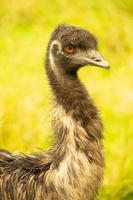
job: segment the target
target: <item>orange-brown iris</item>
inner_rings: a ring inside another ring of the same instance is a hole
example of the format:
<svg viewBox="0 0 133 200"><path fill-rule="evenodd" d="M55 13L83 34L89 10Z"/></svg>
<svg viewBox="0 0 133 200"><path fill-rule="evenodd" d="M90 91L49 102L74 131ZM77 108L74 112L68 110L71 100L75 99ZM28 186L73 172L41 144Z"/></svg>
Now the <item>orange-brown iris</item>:
<svg viewBox="0 0 133 200"><path fill-rule="evenodd" d="M70 46L68 46L64 48L64 51L69 54L73 54L74 52L74 47Z"/></svg>

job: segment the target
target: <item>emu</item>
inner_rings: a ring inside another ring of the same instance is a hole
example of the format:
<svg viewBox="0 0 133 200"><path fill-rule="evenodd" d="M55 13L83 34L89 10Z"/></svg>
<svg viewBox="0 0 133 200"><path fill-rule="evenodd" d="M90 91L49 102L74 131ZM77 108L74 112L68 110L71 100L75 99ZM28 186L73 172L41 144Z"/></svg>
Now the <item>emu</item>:
<svg viewBox="0 0 133 200"><path fill-rule="evenodd" d="M46 152L42 152L31 155L26 155L19 153L11 153L6 150L0 150L0 200L94 200L98 193L103 176L104 161L102 139L103 141L103 126L97 109L93 101L80 81L77 74L78 69L86 65L102 67L108 69L110 65L104 59L98 51L97 44L97 40L94 35L83 29L77 27L61 24L55 30L52 34L48 47L46 58L46 70L54 98L55 103L54 114L54 118L52 122L55 139L55 141L51 149Z"/></svg>

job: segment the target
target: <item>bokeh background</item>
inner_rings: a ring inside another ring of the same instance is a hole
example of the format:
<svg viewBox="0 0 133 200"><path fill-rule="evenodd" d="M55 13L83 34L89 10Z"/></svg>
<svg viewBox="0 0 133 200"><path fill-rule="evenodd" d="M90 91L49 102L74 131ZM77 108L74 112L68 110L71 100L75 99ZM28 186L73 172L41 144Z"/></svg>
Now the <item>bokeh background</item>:
<svg viewBox="0 0 133 200"><path fill-rule="evenodd" d="M80 70L78 75L92 96L100 110L105 126L104 134L105 138L104 142L106 163L105 176L99 199L102 200L133 200L133 141L132 137L133 131L133 0L84 0L84 1L70 0L0 0L0 148L4 148L13 151L21 151L26 153L33 152L37 149L46 149L50 146L52 130L50 124L52 103L50 90L44 68L44 59L48 41L52 30L60 23L66 23L85 28L89 30L99 38L99 47L105 58L109 61L111 68L109 71L96 68L87 67Z"/></svg>

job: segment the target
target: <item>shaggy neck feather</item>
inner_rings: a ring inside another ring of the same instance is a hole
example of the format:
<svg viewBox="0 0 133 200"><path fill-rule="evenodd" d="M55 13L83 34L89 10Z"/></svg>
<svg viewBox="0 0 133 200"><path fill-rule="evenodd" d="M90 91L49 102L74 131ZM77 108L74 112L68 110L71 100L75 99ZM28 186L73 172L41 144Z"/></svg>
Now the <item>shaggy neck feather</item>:
<svg viewBox="0 0 133 200"><path fill-rule="evenodd" d="M55 149L58 149L57 152L58 161L62 160L65 154L71 147L76 149L84 153L88 157L89 162L99 164L97 165L103 166L102 144L101 145L102 135L102 130L103 128L96 108L92 100L78 78L76 74L65 74L61 75L56 73L49 67L47 70L48 75L53 94L56 102L55 113L55 118L53 121L53 125L55 133L56 142L55 143Z"/></svg>

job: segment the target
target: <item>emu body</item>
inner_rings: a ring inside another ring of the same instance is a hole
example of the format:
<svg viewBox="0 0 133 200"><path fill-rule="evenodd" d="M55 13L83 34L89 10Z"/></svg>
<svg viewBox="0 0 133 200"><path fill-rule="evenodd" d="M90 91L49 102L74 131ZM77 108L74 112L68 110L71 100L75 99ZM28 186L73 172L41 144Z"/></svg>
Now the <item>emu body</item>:
<svg viewBox="0 0 133 200"><path fill-rule="evenodd" d="M104 162L102 150L102 132L103 128L102 123L99 117L97 109L92 100L78 78L77 71L80 67L87 64L86 58L83 60L81 49L89 50L90 46L93 50L96 45L96 41L93 35L82 29L80 29L72 26L60 25L53 33L49 43L46 58L46 68L55 103L53 124L53 128L55 137L55 142L52 147L48 152L43 152L32 155L17 154L11 153L5 150L0 150L0 200L94 200L98 192L103 175L103 168ZM98 57L97 60L93 58L93 63L90 63L90 57L88 63L94 65L108 67L106 62ZM76 45L70 48L70 44Z"/></svg>

